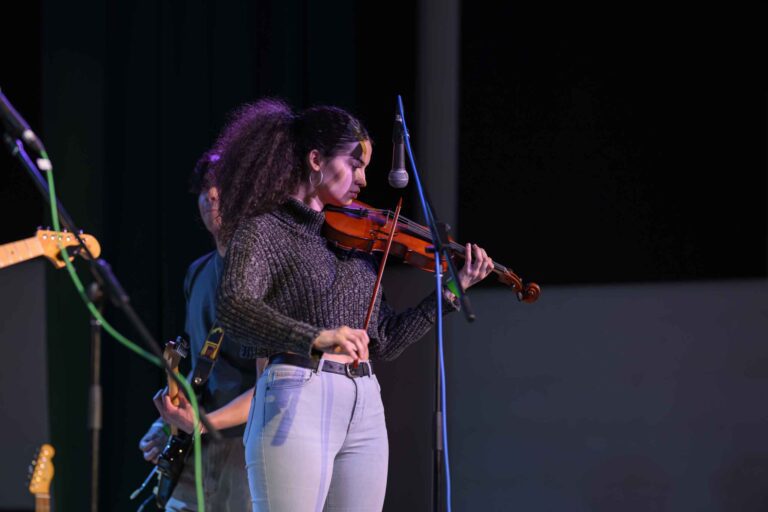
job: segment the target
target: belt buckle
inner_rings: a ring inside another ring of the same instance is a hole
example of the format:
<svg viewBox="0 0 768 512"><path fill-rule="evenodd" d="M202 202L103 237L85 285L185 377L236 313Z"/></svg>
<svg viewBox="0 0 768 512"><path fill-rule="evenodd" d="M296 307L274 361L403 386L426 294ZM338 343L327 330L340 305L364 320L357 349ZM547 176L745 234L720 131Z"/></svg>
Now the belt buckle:
<svg viewBox="0 0 768 512"><path fill-rule="evenodd" d="M352 371L351 364L353 363L345 363L344 366L345 370L345 374L350 378L354 378L354 375L350 372Z"/></svg>

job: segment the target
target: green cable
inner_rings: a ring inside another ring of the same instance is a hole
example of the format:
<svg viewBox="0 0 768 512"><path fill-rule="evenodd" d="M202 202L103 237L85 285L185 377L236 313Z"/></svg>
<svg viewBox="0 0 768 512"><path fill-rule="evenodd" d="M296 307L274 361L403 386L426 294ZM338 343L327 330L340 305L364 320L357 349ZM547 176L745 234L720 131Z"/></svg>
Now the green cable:
<svg viewBox="0 0 768 512"><path fill-rule="evenodd" d="M110 325L87 296L85 289L74 267L71 262L66 248L57 239L57 244L64 262L75 287L91 314L113 338L127 348L156 366L165 369L160 359L129 340ZM179 374L178 378L189 396L193 411L194 466L195 470L196 494L199 512L205 512L202 483L202 467L199 410L196 396L186 378ZM49 189L49 197L53 224L55 232L61 233L56 203L57 203L52 169L48 169L46 173ZM41 156L48 160L47 152L42 152Z"/></svg>

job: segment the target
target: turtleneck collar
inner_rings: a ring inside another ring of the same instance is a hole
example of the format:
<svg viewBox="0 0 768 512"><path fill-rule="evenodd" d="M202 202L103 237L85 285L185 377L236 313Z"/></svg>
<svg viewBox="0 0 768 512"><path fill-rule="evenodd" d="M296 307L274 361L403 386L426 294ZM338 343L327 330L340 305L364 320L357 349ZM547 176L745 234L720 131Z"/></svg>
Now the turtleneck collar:
<svg viewBox="0 0 768 512"><path fill-rule="evenodd" d="M320 235L325 219L324 213L316 211L303 203L293 198L289 198L287 202L272 213L276 218L290 227L300 232L312 235Z"/></svg>

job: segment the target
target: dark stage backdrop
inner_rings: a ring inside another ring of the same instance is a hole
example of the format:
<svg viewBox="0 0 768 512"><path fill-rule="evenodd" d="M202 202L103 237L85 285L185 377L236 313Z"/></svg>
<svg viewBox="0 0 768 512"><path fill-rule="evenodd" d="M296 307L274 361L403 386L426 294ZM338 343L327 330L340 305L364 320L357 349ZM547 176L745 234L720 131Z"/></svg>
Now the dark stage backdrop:
<svg viewBox="0 0 768 512"><path fill-rule="evenodd" d="M532 15L511 4L495 7L491 17L481 3L464 3L462 12L461 139L459 186L459 230L483 243L496 258L538 275L548 283L575 283L682 280L766 276L766 189L766 99L765 38L747 28L712 33L685 26L671 14L666 26L654 22L647 31L609 23L597 30L587 22L568 34L529 23Z"/></svg>
<svg viewBox="0 0 768 512"><path fill-rule="evenodd" d="M0 430L3 461L0 465L0 510L32 507L33 500L26 483L27 468L39 445L50 441L48 410L48 372L46 346L45 261L30 261L0 270L0 347L4 353L0 373L0 416L4 419ZM18 31L0 29L0 88L35 128L40 128L42 108L41 100L40 63L41 34L39 2L18 2L3 6L3 20L12 19ZM44 223L42 197L4 145L0 149L0 244L33 236L37 226ZM18 36L22 33L26 35L23 41Z"/></svg>
<svg viewBox="0 0 768 512"><path fill-rule="evenodd" d="M13 31L7 30L0 31L0 44L7 49L0 57L0 87L5 95L24 116L31 126L39 130L42 116L40 55L41 49L40 2L26 2L7 6L4 15L18 21L19 31L28 35L23 50L19 47L17 34ZM0 171L2 178L0 185L0 239L4 242L32 236L36 227L43 223L43 208L41 196L37 190L3 144L0 154Z"/></svg>

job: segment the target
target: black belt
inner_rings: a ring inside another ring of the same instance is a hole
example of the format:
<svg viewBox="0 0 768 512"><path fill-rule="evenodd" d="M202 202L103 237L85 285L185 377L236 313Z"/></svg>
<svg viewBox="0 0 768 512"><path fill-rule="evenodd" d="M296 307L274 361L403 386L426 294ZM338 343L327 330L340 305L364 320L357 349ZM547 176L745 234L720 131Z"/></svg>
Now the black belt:
<svg viewBox="0 0 768 512"><path fill-rule="evenodd" d="M355 377L370 376L374 373L370 362L360 362L357 368L354 368L352 363L341 363L326 359L322 359L322 371L344 375L346 375L351 378ZM297 354L287 353L280 353L269 356L269 364L286 364L310 369L317 370L320 364L320 360L317 360Z"/></svg>

